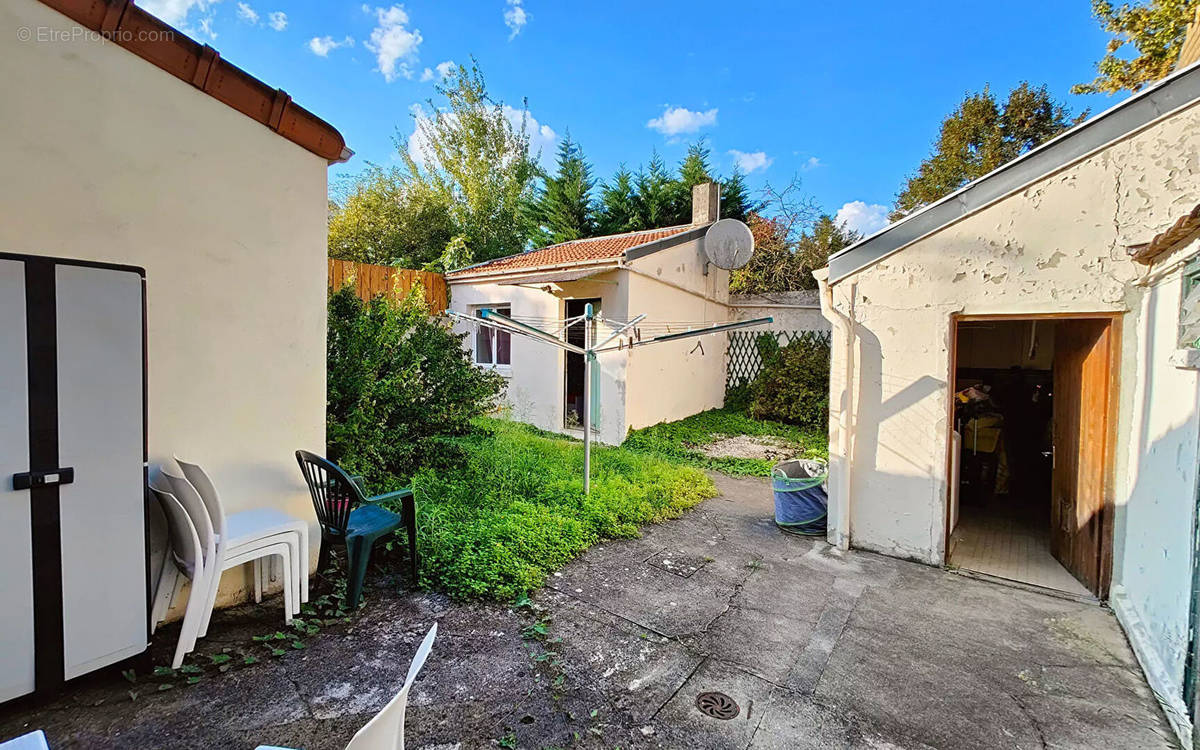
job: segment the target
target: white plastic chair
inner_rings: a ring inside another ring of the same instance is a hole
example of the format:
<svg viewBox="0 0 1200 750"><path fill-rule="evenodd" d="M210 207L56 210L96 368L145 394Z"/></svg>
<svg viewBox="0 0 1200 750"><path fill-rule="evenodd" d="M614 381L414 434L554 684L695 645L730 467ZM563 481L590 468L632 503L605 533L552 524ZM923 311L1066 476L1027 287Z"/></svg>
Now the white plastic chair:
<svg viewBox="0 0 1200 750"><path fill-rule="evenodd" d="M412 685L423 666L430 652L437 633L436 621L421 643L410 665L404 685L397 695L374 717L356 733L345 750L404 750L404 724L408 694Z"/></svg>
<svg viewBox="0 0 1200 750"><path fill-rule="evenodd" d="M150 488L166 515L170 545L160 576L152 617L152 626L156 626L165 615L176 595L183 579L190 580L192 584L171 667L179 668L186 654L194 649L203 613L207 586L200 542L196 529L187 511L174 495L152 482Z"/></svg>
<svg viewBox="0 0 1200 750"><path fill-rule="evenodd" d="M300 605L295 599L297 582L292 577L293 547L299 547L298 535L292 534L293 539L266 537L255 539L256 544L243 544L226 548L219 533L212 527L210 511L193 485L183 476L175 475L164 469L159 472L170 484L175 496L194 518L204 554L205 588L200 591L205 606L198 632L199 637L205 635L213 607L221 573L225 570L275 556L282 557L284 577L285 623L289 623ZM256 578L256 600L261 602L261 589Z"/></svg>
<svg viewBox="0 0 1200 750"><path fill-rule="evenodd" d="M409 668L404 685L399 692L388 704L357 732L346 747L346 750L404 750L404 728L407 700L410 689L431 651L437 632L436 621L426 635L414 656ZM260 745L254 750L291 750L284 747Z"/></svg>
<svg viewBox="0 0 1200 750"><path fill-rule="evenodd" d="M0 742L0 750L50 750L45 737L43 730L36 730L20 736L19 736L4 742Z"/></svg>
<svg viewBox="0 0 1200 750"><path fill-rule="evenodd" d="M309 524L275 509L254 509L227 515L215 485L200 465L175 455L175 459L188 483L193 487L207 510L214 533L216 545L215 554L218 562L232 556L242 556L251 549L268 544L283 542L291 546L291 579L293 583L292 614L299 614L301 603L309 600ZM262 559L254 561L255 599L260 603L265 582ZM210 598L214 603L220 579L219 574L210 580ZM206 634L211 613L211 608L201 628L201 636ZM223 570L233 566L219 563L216 569Z"/></svg>

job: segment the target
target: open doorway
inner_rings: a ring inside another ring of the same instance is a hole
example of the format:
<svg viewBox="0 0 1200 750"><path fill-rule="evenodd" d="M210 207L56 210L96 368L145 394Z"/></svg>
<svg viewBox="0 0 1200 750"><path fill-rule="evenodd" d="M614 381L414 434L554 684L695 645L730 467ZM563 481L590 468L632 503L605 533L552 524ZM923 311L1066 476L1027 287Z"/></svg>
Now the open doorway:
<svg viewBox="0 0 1200 750"><path fill-rule="evenodd" d="M572 352L566 352L564 392L564 427L568 429L583 429L584 381L585 371L583 355ZM586 305L591 304L595 315L600 312L600 298L586 298L584 299L571 299L566 301L566 318L570 319L584 315ZM566 342L579 347L585 347L585 323L581 321L566 327Z"/></svg>
<svg viewBox="0 0 1200 750"><path fill-rule="evenodd" d="M950 566L1081 596L1106 596L1111 564L1109 474L1113 417L1115 330L1114 318L1031 317L1027 318L962 318L955 324L953 429L951 441L947 560Z"/></svg>

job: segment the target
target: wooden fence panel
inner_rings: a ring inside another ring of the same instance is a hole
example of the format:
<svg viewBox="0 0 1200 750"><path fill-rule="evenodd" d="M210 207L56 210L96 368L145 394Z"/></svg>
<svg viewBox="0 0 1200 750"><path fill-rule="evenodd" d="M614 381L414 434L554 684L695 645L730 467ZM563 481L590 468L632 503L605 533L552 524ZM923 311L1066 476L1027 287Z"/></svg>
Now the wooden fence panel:
<svg viewBox="0 0 1200 750"><path fill-rule="evenodd" d="M423 271L360 263L342 260L328 259L328 284L331 289L338 289L353 280L356 295L366 301L378 295L384 295L392 299L398 299L408 294L415 284L422 284L424 297L431 314L441 314L448 307L448 294L445 278L440 274Z"/></svg>

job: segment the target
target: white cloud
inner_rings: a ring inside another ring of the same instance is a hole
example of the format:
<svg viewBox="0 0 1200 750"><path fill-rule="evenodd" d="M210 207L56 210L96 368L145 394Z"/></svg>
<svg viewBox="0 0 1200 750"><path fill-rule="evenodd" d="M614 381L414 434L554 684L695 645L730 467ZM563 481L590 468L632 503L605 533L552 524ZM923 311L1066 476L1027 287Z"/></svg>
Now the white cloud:
<svg viewBox="0 0 1200 750"><path fill-rule="evenodd" d="M506 0L508 7L504 13L504 20L505 24L510 30L509 41L513 39L523 30L524 26L528 23L529 15L522 5L522 0Z"/></svg>
<svg viewBox="0 0 1200 750"><path fill-rule="evenodd" d="M868 204L863 201L852 201L844 204L836 213L835 221L865 236L869 236L889 225L887 206L878 204Z"/></svg>
<svg viewBox="0 0 1200 750"><path fill-rule="evenodd" d="M557 135L551 127L540 123L526 111L515 108L505 104L501 110L515 130L519 131L523 123L530 142L530 153L540 156L543 163L553 158ZM409 109L414 118L414 128L407 141L408 154L419 164L428 165L431 159L428 143L422 129L423 122L430 116L420 105L414 104ZM438 116L445 118L455 118L454 113L443 113Z"/></svg>
<svg viewBox="0 0 1200 750"><path fill-rule="evenodd" d="M211 39L215 40L217 35L213 28L213 15L209 15L199 19L199 25L200 31Z"/></svg>
<svg viewBox="0 0 1200 750"><path fill-rule="evenodd" d="M275 11L268 14L268 24L274 31L282 31L288 26L288 18L286 13L282 11Z"/></svg>
<svg viewBox="0 0 1200 750"><path fill-rule="evenodd" d="M237 5L237 14L238 18L252 24L257 24L259 20L259 15L251 6L244 2L239 2Z"/></svg>
<svg viewBox="0 0 1200 750"><path fill-rule="evenodd" d="M547 125L540 124L528 111L517 109L508 105L503 105L503 112L515 129L519 131L524 120L525 128L530 140L530 152L535 155L539 153L543 160L553 157L553 150L557 140L557 133Z"/></svg>
<svg viewBox="0 0 1200 750"><path fill-rule="evenodd" d="M334 50L342 47L353 46L355 42L353 38L349 36L340 41L334 39L330 36L314 37L309 41L308 46L311 52L321 57L328 57L329 53Z"/></svg>
<svg viewBox="0 0 1200 750"><path fill-rule="evenodd" d="M801 170L807 171L821 166L820 158L813 156L815 157L809 157L801 166Z"/></svg>
<svg viewBox="0 0 1200 750"><path fill-rule="evenodd" d="M760 151L756 152L744 152L737 150L730 150L729 153L733 158L734 162L741 171L748 174L760 170L764 170L770 166L773 162L773 158L768 156L765 152Z"/></svg>
<svg viewBox="0 0 1200 750"><path fill-rule="evenodd" d="M443 81L452 74L458 65L452 60L447 60L436 65L434 69L429 68L425 68L420 79L423 82L434 81L432 80Z"/></svg>
<svg viewBox="0 0 1200 750"><path fill-rule="evenodd" d="M188 28L189 16L193 10L201 14L208 13L219 0L141 0L138 5L167 23L182 28ZM211 15L198 21L203 29L206 20L208 23L208 29L211 29Z"/></svg>
<svg viewBox="0 0 1200 750"><path fill-rule="evenodd" d="M365 45L371 52L375 53L379 72L383 75L386 81L391 82L398 76L412 79L413 73L410 64L416 60L420 45L423 39L419 30L407 28L409 18L402 5L394 5L389 8L375 7L374 12L378 21ZM370 10L364 5L364 10Z"/></svg>
<svg viewBox="0 0 1200 750"><path fill-rule="evenodd" d="M673 136L698 132L701 128L716 124L718 110L714 108L706 111L692 111L682 107L673 108L668 106L660 117L653 118L647 122L646 126L665 135Z"/></svg>

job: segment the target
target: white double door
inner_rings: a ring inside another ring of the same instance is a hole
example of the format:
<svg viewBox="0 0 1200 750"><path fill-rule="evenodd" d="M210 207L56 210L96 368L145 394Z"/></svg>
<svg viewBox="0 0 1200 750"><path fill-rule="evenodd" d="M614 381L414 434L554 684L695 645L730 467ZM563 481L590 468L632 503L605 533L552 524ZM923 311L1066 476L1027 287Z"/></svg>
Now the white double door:
<svg viewBox="0 0 1200 750"><path fill-rule="evenodd" d="M43 689L143 651L147 644L147 558L144 477L145 454L144 277L135 269L95 266L35 257L0 255L0 635L0 701Z"/></svg>

